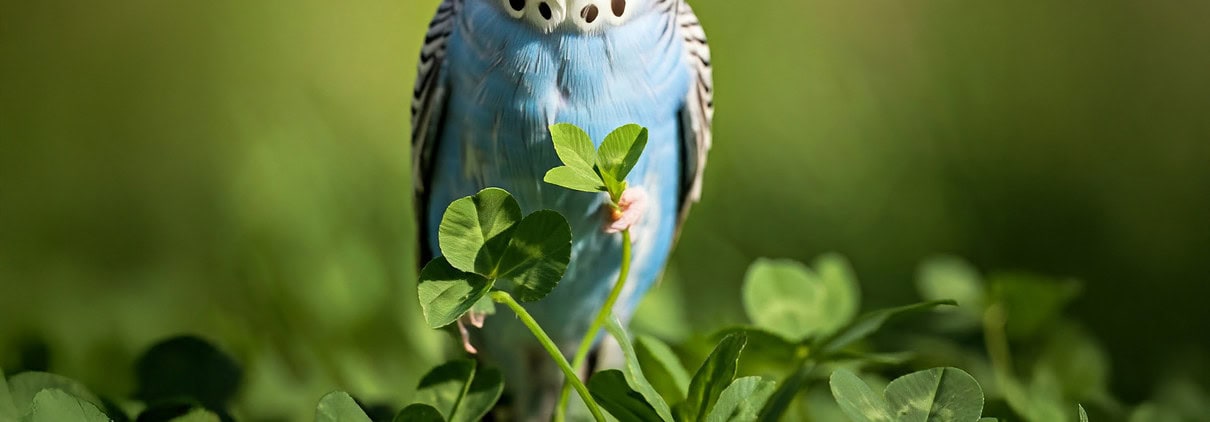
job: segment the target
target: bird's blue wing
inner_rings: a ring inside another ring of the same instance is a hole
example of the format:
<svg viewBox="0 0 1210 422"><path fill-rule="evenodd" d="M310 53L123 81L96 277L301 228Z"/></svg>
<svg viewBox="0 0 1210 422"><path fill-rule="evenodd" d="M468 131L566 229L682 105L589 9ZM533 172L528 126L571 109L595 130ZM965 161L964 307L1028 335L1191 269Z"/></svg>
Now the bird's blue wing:
<svg viewBox="0 0 1210 422"><path fill-rule="evenodd" d="M445 63L447 44L456 24L456 17L461 8L462 0L443 0L429 26L421 51L411 107L412 159L414 193L413 202L420 242L420 266L434 255L427 248L427 230L428 186L432 170L433 157L446 104L447 90Z"/></svg>
<svg viewBox="0 0 1210 422"><path fill-rule="evenodd" d="M711 127L714 109L713 98L713 83L710 50L705 33L700 22L686 1L677 0L677 25L684 43L688 62L693 76L688 95L684 107L681 111L683 146L683 158L682 193L677 232L683 223L691 205L700 199L703 173L706 163L706 157L712 141Z"/></svg>

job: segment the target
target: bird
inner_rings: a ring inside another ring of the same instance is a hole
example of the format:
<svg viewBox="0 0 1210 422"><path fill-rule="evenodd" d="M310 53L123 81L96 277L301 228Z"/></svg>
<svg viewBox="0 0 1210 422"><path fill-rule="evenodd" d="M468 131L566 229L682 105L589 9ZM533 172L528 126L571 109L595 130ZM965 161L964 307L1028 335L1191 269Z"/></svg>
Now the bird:
<svg viewBox="0 0 1210 422"><path fill-rule="evenodd" d="M650 131L645 152L628 176L625 197L643 203L629 208L643 215L626 217L632 233L633 259L628 282L612 313L626 324L638 302L660 277L691 206L700 199L714 113L712 67L709 47L703 27L686 0L442 0L424 36L411 106L412 174L421 260L428 260L439 250L438 229L445 208L453 201L488 187L504 188L514 196L525 213L548 208L566 217L573 234L571 261L560 284L544 299L524 305L569 360L620 273L621 237L606 194L572 191L542 182L546 172L560 164L548 128L555 123L570 123L583 128L598 145L613 128L637 123ZM487 317L471 336L481 358L503 369L512 408L526 420L539 419L554 407L551 392L562 384L562 375L517 319L503 313Z"/></svg>

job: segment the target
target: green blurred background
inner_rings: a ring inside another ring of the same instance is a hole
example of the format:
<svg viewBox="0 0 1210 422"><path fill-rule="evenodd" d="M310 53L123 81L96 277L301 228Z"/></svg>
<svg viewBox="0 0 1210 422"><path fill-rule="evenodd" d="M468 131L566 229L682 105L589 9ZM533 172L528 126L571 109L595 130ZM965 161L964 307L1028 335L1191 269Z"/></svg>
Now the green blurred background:
<svg viewBox="0 0 1210 422"><path fill-rule="evenodd" d="M183 332L200 333L237 357L248 372L241 413L265 418L307 416L322 393L342 387L371 400L397 402L450 344L421 325L414 301L407 112L419 45L437 0L362 1L339 5L317 0L173 2L130 0L100 2L49 1L0 4L0 366L9 369L42 365L117 396L133 389L128 367L137 354L157 339ZM964 256L982 268L1032 271L1084 279L1084 294L1074 311L1108 347L1115 364L1115 388L1128 400L1142 397L1168 358L1208 351L1210 218L1210 3L1203 1L1072 0L1045 2L931 0L904 2L695 0L713 45L718 110L704 202L696 207L673 261L674 272L640 312L639 326L673 341L744 319L737 293L745 267L758 256L809 259L827 250L850 257L863 282L866 308L917 300L912 282L917 263L936 252Z"/></svg>

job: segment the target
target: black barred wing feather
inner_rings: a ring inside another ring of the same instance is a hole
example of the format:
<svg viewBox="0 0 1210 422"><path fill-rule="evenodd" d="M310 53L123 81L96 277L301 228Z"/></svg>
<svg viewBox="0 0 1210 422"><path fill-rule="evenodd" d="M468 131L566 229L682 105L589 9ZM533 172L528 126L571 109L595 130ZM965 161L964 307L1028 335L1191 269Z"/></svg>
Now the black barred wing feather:
<svg viewBox="0 0 1210 422"><path fill-rule="evenodd" d="M682 125L684 160L683 184L682 189L683 195L679 220L682 224L691 205L700 199L703 175L708 151L711 145L711 127L713 116L713 84L710 51L705 33L698 19L688 4L683 0L678 0L676 22L684 42L688 62L693 71L693 79L685 106L681 113Z"/></svg>
<svg viewBox="0 0 1210 422"><path fill-rule="evenodd" d="M457 14L461 8L461 0L444 0L439 6L426 34L419 61L418 72L411 105L412 163L415 213L418 224L421 264L431 256L427 250L426 221L427 199L426 189L431 175L432 157L435 149L442 117L445 109L447 92L444 65L447 43L454 28Z"/></svg>

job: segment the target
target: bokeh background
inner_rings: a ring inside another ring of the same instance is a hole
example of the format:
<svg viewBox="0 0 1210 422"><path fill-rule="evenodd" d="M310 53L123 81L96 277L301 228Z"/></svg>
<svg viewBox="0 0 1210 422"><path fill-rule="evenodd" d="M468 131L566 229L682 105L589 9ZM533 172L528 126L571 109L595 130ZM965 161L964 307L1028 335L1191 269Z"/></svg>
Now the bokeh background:
<svg viewBox="0 0 1210 422"><path fill-rule="evenodd" d="M248 381L241 392L240 415L292 419L309 414L320 394L341 387L369 400L398 401L450 346L448 339L423 327L415 304L407 113L419 45L438 0L368 0L344 4L316 1L52 1L0 3L0 368L45 368L81 379L100 393L122 395L134 388L129 368L137 354L163 336L196 332L242 361ZM913 276L920 261L939 252L963 256L983 269L1020 270L1081 279L1085 288L1073 311L1106 346L1114 362L1114 388L1126 401L1142 398L1173 358L1205 354L1210 272L1210 3L1203 1L1068 0L1044 2L931 0L900 2L694 0L713 45L718 112L704 198L687 225L669 276L644 306L635 325L673 342L744 319L737 292L745 267L758 256L810 259L827 250L848 255L862 280L866 308L916 301Z"/></svg>

